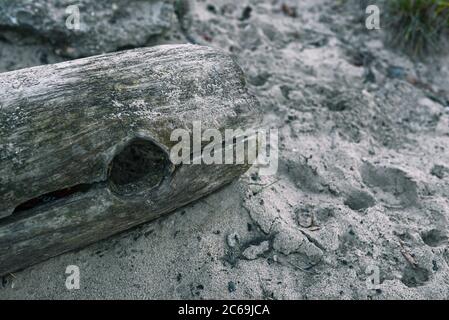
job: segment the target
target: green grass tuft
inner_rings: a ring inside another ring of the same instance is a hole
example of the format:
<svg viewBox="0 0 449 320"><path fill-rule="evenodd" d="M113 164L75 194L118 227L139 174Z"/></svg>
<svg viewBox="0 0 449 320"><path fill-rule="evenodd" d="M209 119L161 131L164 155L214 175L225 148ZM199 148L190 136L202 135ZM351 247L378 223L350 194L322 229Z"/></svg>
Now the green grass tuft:
<svg viewBox="0 0 449 320"><path fill-rule="evenodd" d="M429 54L440 53L447 48L449 32L449 0L389 0L386 4L387 15L388 39L391 44L405 50L412 55L421 57Z"/></svg>

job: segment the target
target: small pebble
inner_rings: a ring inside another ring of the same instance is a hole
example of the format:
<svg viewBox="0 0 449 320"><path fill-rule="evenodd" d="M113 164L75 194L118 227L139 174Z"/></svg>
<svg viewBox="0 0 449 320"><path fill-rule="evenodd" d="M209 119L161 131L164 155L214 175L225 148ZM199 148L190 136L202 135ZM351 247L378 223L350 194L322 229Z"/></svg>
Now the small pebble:
<svg viewBox="0 0 449 320"><path fill-rule="evenodd" d="M239 240L238 234L234 232L232 233L230 233L227 237L227 242L228 246L232 248L236 246L238 244Z"/></svg>
<svg viewBox="0 0 449 320"><path fill-rule="evenodd" d="M254 260L258 257L264 253L269 250L269 243L268 241L264 241L257 245L252 245L245 249L243 253L242 254L246 259L250 260Z"/></svg>

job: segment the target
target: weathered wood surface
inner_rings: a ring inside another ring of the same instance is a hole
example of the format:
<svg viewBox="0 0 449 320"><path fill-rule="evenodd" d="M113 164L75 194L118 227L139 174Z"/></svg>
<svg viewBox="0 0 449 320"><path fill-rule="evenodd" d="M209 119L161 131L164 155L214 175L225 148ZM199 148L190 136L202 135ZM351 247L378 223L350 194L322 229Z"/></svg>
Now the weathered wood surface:
<svg viewBox="0 0 449 320"><path fill-rule="evenodd" d="M226 54L210 48L190 45L177 45L132 50L71 61L53 65L36 67L0 74L0 275L10 272L59 254L94 242L141 223L151 220L201 197L230 182L246 170L248 165L175 165L166 163L168 150L177 142L170 141L170 133L177 128L192 128L192 121L201 120L203 128L229 129L249 127L257 117L256 101L246 90L244 77L240 68ZM142 143L150 154L155 150L154 159L140 161L136 166L137 174L122 177L116 172L133 161L132 154L118 165L113 162L121 152L133 144L138 149ZM155 167L144 179L135 179L148 162ZM45 201L41 198L49 195L58 197Z"/></svg>

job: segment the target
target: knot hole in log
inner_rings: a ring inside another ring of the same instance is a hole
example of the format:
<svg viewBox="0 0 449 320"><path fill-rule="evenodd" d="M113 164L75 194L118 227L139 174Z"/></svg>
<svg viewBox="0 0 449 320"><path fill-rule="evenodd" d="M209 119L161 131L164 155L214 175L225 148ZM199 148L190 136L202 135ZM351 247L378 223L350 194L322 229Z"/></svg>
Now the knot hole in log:
<svg viewBox="0 0 449 320"><path fill-rule="evenodd" d="M117 154L110 163L108 174L108 179L111 191L121 195L136 195L153 188L157 187L170 172L171 163L168 156L167 152L151 141L143 139L134 139L127 144L122 151Z"/></svg>

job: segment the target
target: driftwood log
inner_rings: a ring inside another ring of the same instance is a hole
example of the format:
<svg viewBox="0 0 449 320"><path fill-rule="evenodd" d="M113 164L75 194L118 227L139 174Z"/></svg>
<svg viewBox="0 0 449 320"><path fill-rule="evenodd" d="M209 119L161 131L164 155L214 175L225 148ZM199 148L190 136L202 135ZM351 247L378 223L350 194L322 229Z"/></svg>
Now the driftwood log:
<svg viewBox="0 0 449 320"><path fill-rule="evenodd" d="M228 129L249 128L257 117L256 100L246 91L244 75L235 62L222 52L206 47L187 45L170 45L121 52L91 57L52 65L36 67L0 74L0 274L8 273L76 248L81 247L160 216L201 197L232 181L248 168L249 164L237 165L173 165L168 158L169 149L178 142L169 140L172 129L183 128L191 130L193 121L201 120L203 128Z"/></svg>

